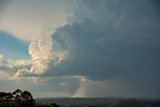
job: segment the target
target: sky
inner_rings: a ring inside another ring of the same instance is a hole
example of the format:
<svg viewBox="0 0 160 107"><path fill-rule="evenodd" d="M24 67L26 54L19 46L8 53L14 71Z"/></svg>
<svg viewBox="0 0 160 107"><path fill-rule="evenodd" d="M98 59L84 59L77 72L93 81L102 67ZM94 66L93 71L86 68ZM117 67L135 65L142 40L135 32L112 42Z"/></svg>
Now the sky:
<svg viewBox="0 0 160 107"><path fill-rule="evenodd" d="M18 88L24 90L28 90L33 94L34 98L55 97L135 97L160 98L160 77L160 48L160 3L156 0L93 0L34 0L30 1L24 0L2 0L0 3L0 86L1 84L0 91L12 91Z"/></svg>

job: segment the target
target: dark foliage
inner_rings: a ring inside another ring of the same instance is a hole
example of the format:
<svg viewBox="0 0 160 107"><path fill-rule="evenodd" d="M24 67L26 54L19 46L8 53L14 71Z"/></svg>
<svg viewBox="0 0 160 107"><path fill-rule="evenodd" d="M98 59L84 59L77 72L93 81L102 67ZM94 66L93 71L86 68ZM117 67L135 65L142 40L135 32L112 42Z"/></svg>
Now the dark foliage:
<svg viewBox="0 0 160 107"><path fill-rule="evenodd" d="M60 106L54 103L50 104L52 105L46 104L36 103L34 99L33 98L31 93L27 91L22 91L19 89L15 90L15 91L11 93L11 92L8 93L4 92L0 92L0 107L58 107Z"/></svg>
<svg viewBox="0 0 160 107"><path fill-rule="evenodd" d="M30 92L26 91L23 91L23 92L19 89L17 89L17 90L11 93L11 92L8 93L4 92L0 92L0 107L34 107L35 105L35 101L32 96Z"/></svg>

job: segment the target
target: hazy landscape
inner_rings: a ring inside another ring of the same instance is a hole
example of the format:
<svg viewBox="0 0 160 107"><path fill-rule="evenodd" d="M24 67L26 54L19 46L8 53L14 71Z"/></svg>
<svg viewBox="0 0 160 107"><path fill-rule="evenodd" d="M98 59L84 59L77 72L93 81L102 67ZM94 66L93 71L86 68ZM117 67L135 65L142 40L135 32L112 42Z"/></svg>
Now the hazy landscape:
<svg viewBox="0 0 160 107"><path fill-rule="evenodd" d="M43 104L50 104L54 102L55 103L59 105L61 106L59 107L160 107L160 99L153 99L137 98L45 98L43 99L35 99L36 102L39 102Z"/></svg>

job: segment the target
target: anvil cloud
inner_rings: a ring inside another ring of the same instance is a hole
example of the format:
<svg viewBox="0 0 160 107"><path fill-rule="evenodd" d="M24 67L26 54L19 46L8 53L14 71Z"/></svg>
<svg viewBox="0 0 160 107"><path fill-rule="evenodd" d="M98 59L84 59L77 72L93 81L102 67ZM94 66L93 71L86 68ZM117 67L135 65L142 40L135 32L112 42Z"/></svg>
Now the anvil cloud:
<svg viewBox="0 0 160 107"><path fill-rule="evenodd" d="M5 75L9 74L11 75L10 80L23 80L30 84L34 91L38 89L37 84L40 84L42 94L60 96L89 97L128 97L139 97L160 98L160 85L159 87L160 80L158 76L160 73L160 49L159 51L160 43L160 20L159 5L160 3L154 0L123 0L119 1L107 0L79 0L74 2L72 13L66 18L66 23L55 30L55 32L44 32L36 39L31 42L30 43L28 51L31 57L32 58L24 62L29 65L16 67L16 71L12 71L12 75L10 73L4 74L4 68L2 74ZM4 63L2 55L0 58L1 63ZM31 85L30 80L35 82ZM6 60L8 65L10 63ZM97 89L93 87L100 87Z"/></svg>

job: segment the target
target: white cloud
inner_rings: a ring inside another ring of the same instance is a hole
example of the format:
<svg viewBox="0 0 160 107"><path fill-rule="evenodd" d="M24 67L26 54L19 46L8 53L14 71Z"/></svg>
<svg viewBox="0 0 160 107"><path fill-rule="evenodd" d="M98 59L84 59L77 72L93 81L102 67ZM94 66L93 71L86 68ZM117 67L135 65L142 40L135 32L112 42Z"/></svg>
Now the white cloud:
<svg viewBox="0 0 160 107"><path fill-rule="evenodd" d="M31 42L30 46L29 47L29 54L31 55L32 59L33 65L30 70L30 72L32 72L36 74L41 74L47 70L48 68L48 64L52 58L51 50L52 48L51 49L52 44L50 43L43 43L43 40L39 39L41 40Z"/></svg>
<svg viewBox="0 0 160 107"><path fill-rule="evenodd" d="M53 32L46 30L48 31L44 31L39 38L35 40L30 43L28 51L31 56L31 60L29 60L31 65L31 67L29 69L24 67L25 68L20 69L15 73L14 77L16 80L16 78L28 75L40 75L46 72L49 68L49 64L52 63L52 67L56 66L58 64L63 61L63 60L67 58L67 50L64 50L60 47L59 47L57 43L54 43L54 41L52 41L51 35Z"/></svg>
<svg viewBox="0 0 160 107"><path fill-rule="evenodd" d="M29 75L27 76L32 75L40 75L45 72L48 68L48 64L50 61L51 60L52 60L51 52L50 51L52 50L48 49L47 51L47 48L49 48L48 44L43 44L45 45L41 46L41 40L40 40L36 42L34 41L30 44L29 48L29 52L31 56L32 59L30 60L31 64L31 67L30 68L26 68L25 65L23 68L19 69L18 70L14 75L13 77L16 79L19 77L22 77L26 75L26 76ZM50 45L52 45L51 43Z"/></svg>
<svg viewBox="0 0 160 107"><path fill-rule="evenodd" d="M4 60L3 59L3 55L0 55L0 61Z"/></svg>
<svg viewBox="0 0 160 107"><path fill-rule="evenodd" d="M80 80L81 81L86 81L87 79L87 77L83 76L78 76L74 75L72 76Z"/></svg>
<svg viewBox="0 0 160 107"><path fill-rule="evenodd" d="M0 71L0 80L3 79L7 79L11 76L9 74L4 72L5 71Z"/></svg>
<svg viewBox="0 0 160 107"><path fill-rule="evenodd" d="M32 62L29 60L13 60L4 58L3 55L0 55L0 66L1 68L5 68L7 70L17 68L26 67L32 65Z"/></svg>

